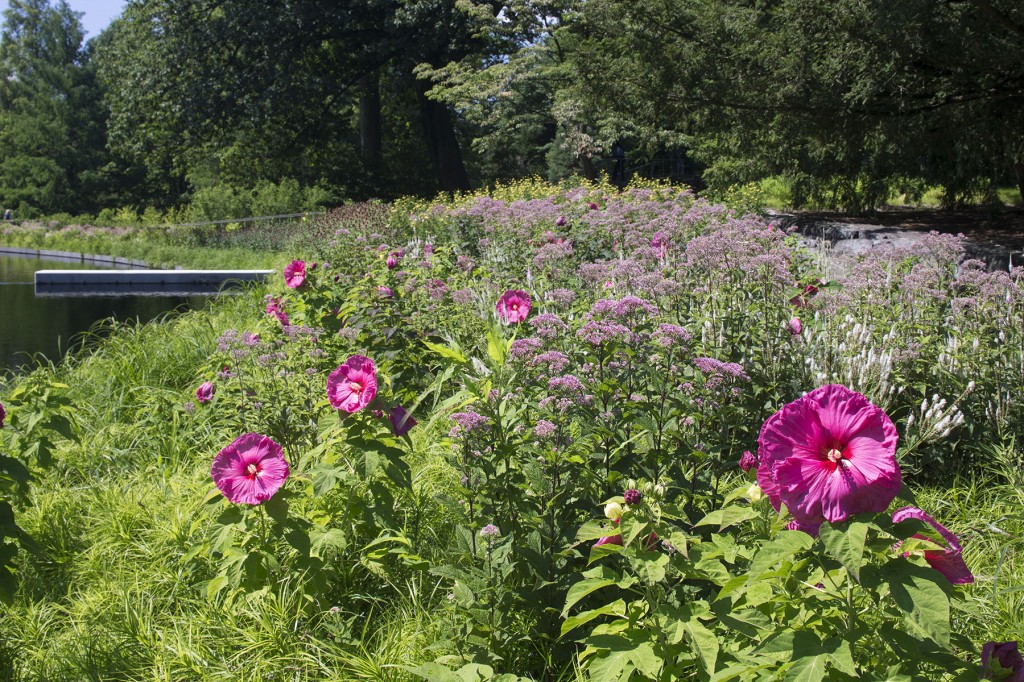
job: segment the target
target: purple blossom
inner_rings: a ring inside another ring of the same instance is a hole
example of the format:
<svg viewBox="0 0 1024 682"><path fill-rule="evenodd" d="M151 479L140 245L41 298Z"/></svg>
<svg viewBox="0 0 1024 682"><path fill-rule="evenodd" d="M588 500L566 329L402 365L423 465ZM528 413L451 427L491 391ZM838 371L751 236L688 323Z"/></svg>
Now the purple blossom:
<svg viewBox="0 0 1024 682"><path fill-rule="evenodd" d="M729 377L743 381L749 381L750 377L745 373L742 366L737 363L729 362L723 362L714 358L706 357L702 357L693 359L694 365L705 375Z"/></svg>

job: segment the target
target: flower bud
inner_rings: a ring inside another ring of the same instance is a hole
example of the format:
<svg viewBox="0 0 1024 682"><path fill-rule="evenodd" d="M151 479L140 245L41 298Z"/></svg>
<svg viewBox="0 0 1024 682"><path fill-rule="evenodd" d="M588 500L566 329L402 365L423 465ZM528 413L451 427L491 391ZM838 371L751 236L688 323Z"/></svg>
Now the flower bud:
<svg viewBox="0 0 1024 682"><path fill-rule="evenodd" d="M753 483L746 491L746 496L750 501L751 503L755 503L762 499L764 495L762 490L757 483Z"/></svg>
<svg viewBox="0 0 1024 682"><path fill-rule="evenodd" d="M605 506L604 511L606 518L613 521L620 519L623 513L623 509L620 503L616 502L610 502Z"/></svg>

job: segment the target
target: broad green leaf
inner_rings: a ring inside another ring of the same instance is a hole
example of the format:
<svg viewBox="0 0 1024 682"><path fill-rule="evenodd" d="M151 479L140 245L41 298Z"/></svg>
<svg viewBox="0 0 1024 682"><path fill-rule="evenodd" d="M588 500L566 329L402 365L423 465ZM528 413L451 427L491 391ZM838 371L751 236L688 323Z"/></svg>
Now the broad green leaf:
<svg viewBox="0 0 1024 682"><path fill-rule="evenodd" d="M670 560L666 554L654 552L655 556L648 558L653 552L644 552L641 559L634 562L634 567L638 576L649 585L654 585L664 580Z"/></svg>
<svg viewBox="0 0 1024 682"><path fill-rule="evenodd" d="M620 599L599 608L583 612L567 619L562 623L560 636L564 637L568 633L577 628L601 616L608 615L623 617L626 611L626 605L624 600Z"/></svg>
<svg viewBox="0 0 1024 682"><path fill-rule="evenodd" d="M587 671L591 680L600 680L608 682L628 682L635 671L635 667L631 663L629 652L623 651L609 651L596 654L588 659Z"/></svg>
<svg viewBox="0 0 1024 682"><path fill-rule="evenodd" d="M345 548L347 544L346 537L343 531L337 528L331 528L329 529L314 529L311 533L311 555L323 559L330 549L338 552L342 552Z"/></svg>
<svg viewBox="0 0 1024 682"><path fill-rule="evenodd" d="M858 675L857 669L853 657L852 650L849 640L835 638L827 641L824 645L828 658L836 669L850 676L857 677Z"/></svg>
<svg viewBox="0 0 1024 682"><path fill-rule="evenodd" d="M749 568L749 580L753 581L759 576L782 561L790 558L797 553L808 549L813 543L813 537L801 531L780 531L776 538L764 544L755 556Z"/></svg>
<svg viewBox="0 0 1024 682"><path fill-rule="evenodd" d="M717 639L712 632L705 627L698 619L693 618L685 624L686 632L695 652L698 656L704 669L709 676L714 674L720 647Z"/></svg>
<svg viewBox="0 0 1024 682"><path fill-rule="evenodd" d="M464 682L464 680L449 669L439 664L433 662L429 662L416 667L406 669L411 673L419 676L431 682Z"/></svg>
<svg viewBox="0 0 1024 682"><path fill-rule="evenodd" d="M842 563L855 579L860 583L860 570L863 563L863 556L867 535L868 525L864 523L855 521L849 521L833 526L827 522L822 524L819 536L829 554Z"/></svg>
<svg viewBox="0 0 1024 682"><path fill-rule="evenodd" d="M487 352L490 359L499 367L504 365L506 357L506 343L497 326L493 325L488 330L488 343Z"/></svg>
<svg viewBox="0 0 1024 682"><path fill-rule="evenodd" d="M757 512L750 507L740 506L729 506L711 512L695 525L697 526L710 525L718 525L720 531L731 526L757 517Z"/></svg>
<svg viewBox="0 0 1024 682"><path fill-rule="evenodd" d="M601 588L615 584L615 580L608 578L594 578L581 581L576 583L569 588L566 598L566 603L560 615L564 618L571 607L588 595Z"/></svg>
<svg viewBox="0 0 1024 682"><path fill-rule="evenodd" d="M792 666L788 670L784 682L820 682L824 679L825 673L826 657L823 653L818 655L810 656L797 659Z"/></svg>
<svg viewBox="0 0 1024 682"><path fill-rule="evenodd" d="M949 598L938 581L945 580L935 569L918 566L902 558L891 562L888 571L890 592L900 610L904 613L905 621L913 632L931 639L942 647L948 647L950 638L950 607Z"/></svg>

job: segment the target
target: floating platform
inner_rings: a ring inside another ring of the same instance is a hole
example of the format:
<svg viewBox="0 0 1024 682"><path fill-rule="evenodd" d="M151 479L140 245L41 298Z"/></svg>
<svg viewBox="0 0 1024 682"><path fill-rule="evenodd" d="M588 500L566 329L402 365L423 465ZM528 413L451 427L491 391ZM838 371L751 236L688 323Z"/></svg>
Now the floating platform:
<svg viewBox="0 0 1024 682"><path fill-rule="evenodd" d="M189 295L218 293L224 289L249 283L262 281L276 271L270 270L41 270L35 273L36 296L115 296L138 295Z"/></svg>

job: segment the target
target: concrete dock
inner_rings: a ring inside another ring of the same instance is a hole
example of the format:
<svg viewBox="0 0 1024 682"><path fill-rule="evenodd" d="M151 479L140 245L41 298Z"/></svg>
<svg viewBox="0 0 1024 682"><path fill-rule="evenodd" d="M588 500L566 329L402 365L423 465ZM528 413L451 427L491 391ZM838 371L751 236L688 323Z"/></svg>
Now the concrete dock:
<svg viewBox="0 0 1024 682"><path fill-rule="evenodd" d="M272 274L274 270L141 270L121 269L117 270L40 270L35 273L35 284L37 295L123 295L163 293L167 294L186 293L190 294L215 293L226 287L249 282L262 281Z"/></svg>

